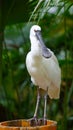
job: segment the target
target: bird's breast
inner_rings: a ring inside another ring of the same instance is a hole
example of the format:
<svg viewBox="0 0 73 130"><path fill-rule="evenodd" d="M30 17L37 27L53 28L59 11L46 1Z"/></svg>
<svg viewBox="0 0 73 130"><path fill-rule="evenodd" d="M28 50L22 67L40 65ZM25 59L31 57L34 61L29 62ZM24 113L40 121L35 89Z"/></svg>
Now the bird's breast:
<svg viewBox="0 0 73 130"><path fill-rule="evenodd" d="M26 65L29 73L32 75L37 73L39 69L40 65L41 61L42 62L40 57L38 56L33 56L31 52L29 52L26 58Z"/></svg>

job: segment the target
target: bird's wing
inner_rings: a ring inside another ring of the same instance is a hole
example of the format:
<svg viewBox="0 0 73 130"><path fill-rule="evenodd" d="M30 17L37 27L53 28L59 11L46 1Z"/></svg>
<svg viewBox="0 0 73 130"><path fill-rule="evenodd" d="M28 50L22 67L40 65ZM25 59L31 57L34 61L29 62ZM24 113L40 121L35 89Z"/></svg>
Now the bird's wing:
<svg viewBox="0 0 73 130"><path fill-rule="evenodd" d="M52 57L48 59L43 60L44 64L43 62L43 68L46 70L44 71L46 76L45 76L47 79L49 85L50 83L50 86L48 88L48 94L50 97L51 98L56 98L54 99L59 98L60 91L61 77L61 70L59 66L58 61L53 52L52 53Z"/></svg>

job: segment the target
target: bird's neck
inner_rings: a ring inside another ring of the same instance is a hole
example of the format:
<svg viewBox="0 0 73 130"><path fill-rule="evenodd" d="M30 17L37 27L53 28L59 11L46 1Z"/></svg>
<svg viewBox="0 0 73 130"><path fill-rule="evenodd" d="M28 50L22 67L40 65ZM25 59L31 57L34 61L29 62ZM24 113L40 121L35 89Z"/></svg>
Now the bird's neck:
<svg viewBox="0 0 73 130"><path fill-rule="evenodd" d="M39 41L35 38L32 38L31 41L31 50L34 56L40 56L41 54L41 49Z"/></svg>

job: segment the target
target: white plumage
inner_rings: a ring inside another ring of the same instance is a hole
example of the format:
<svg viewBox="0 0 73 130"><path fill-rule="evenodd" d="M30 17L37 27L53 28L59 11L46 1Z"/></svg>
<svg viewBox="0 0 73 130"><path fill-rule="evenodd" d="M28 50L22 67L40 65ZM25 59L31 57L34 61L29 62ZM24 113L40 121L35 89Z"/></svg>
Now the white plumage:
<svg viewBox="0 0 73 130"><path fill-rule="evenodd" d="M30 38L31 46L31 50L27 55L26 59L26 63L27 69L31 77L31 81L32 81L34 85L36 85L45 90L47 90L47 86L48 88L48 94L51 99L53 99L51 98L55 99L59 98L60 92L61 76L61 71L59 66L58 61L56 57L53 52L49 49L47 47L47 50L50 54L49 58L46 56L44 56L43 51L45 49L41 49L46 47L44 46L43 48L41 44L40 45L40 41L39 37L35 34L39 31L41 31L41 28L37 25L33 25L30 31Z"/></svg>

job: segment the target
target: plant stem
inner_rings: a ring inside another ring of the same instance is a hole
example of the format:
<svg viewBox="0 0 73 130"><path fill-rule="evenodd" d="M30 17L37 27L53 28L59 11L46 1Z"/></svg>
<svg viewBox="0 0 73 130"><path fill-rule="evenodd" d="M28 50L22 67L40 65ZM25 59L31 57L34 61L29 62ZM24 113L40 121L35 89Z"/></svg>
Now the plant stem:
<svg viewBox="0 0 73 130"><path fill-rule="evenodd" d="M68 79L67 74L68 63L67 60L67 42L66 38L67 30L66 25L67 27L66 21L65 8L65 0L64 1L64 23L65 37L65 42L64 40L65 44L65 53L66 67L66 76L65 74L66 80L65 93L64 97L63 108L64 113L63 122L63 128L61 129L66 130L67 128L67 108L68 108L67 104L68 106L67 101L68 92L67 79Z"/></svg>

